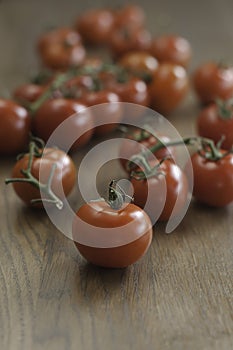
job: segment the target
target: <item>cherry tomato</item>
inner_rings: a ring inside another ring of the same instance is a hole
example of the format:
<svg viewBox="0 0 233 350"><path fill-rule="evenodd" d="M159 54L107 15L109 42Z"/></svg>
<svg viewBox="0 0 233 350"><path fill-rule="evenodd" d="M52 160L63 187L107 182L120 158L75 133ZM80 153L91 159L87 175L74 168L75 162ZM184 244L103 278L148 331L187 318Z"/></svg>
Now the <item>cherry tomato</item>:
<svg viewBox="0 0 233 350"><path fill-rule="evenodd" d="M165 203L162 211L159 217L159 221L166 221L173 217L178 215L186 205L188 197L188 181L186 175L178 166L168 159L162 163L159 170L160 174L150 177L147 179L137 180L133 178L131 180L134 190L134 203L144 209L148 195L148 188L152 199L148 204L148 208L146 210L152 220L157 217L158 212L165 199ZM153 167L159 162L153 161L148 162ZM167 192L163 193L166 185Z"/></svg>
<svg viewBox="0 0 233 350"><path fill-rule="evenodd" d="M214 102L217 98L221 99L226 100L233 97L233 67L229 67L218 64L214 62L210 62L202 64L194 73L193 80L194 88L201 102L205 104L212 102Z"/></svg>
<svg viewBox="0 0 233 350"><path fill-rule="evenodd" d="M129 52L122 56L118 63L125 68L133 73L152 74L158 69L158 63L157 59L150 55L149 53L145 52L140 52L134 51L136 52Z"/></svg>
<svg viewBox="0 0 233 350"><path fill-rule="evenodd" d="M69 28L60 28L46 33L39 38L38 45L38 51L41 58L43 64L48 68L62 70L71 67L80 65L83 61L85 57L86 52L81 42L81 38L79 34L75 31Z"/></svg>
<svg viewBox="0 0 233 350"><path fill-rule="evenodd" d="M217 207L222 207L227 205L233 202L233 154L229 154L218 160L207 160L202 154L194 153L191 158L193 170L194 179L193 196L198 200L210 206ZM222 153L227 152L222 150L221 150Z"/></svg>
<svg viewBox="0 0 233 350"><path fill-rule="evenodd" d="M107 124L102 125L95 127L95 133L99 135L105 135L115 129L121 121L123 112L122 107L120 103L120 97L115 93L111 92L107 90L101 90L99 91L95 91L87 93L83 96L82 100L85 105L89 106L93 106L103 104L94 110L93 111L93 116L97 122L101 122L102 123L107 122Z"/></svg>
<svg viewBox="0 0 233 350"><path fill-rule="evenodd" d="M45 86L29 83L17 87L13 93L13 98L19 103L23 106L28 107L29 103L36 101L44 92L46 88Z"/></svg>
<svg viewBox="0 0 233 350"><path fill-rule="evenodd" d="M81 76L76 76L72 78L65 83L63 88L61 89L61 93L63 93L64 97L75 98L81 98L83 94L88 92L89 91L94 90L95 86L95 84L91 76L89 75L79 75Z"/></svg>
<svg viewBox="0 0 233 350"><path fill-rule="evenodd" d="M112 82L109 85L109 89L110 89L116 93L120 98L122 102L126 102L138 104L144 106L148 106L150 101L149 96L148 89L146 84L142 79L134 77L130 77L125 80Z"/></svg>
<svg viewBox="0 0 233 350"><path fill-rule="evenodd" d="M233 146L233 105L229 106L222 104L222 108L216 104L211 104L203 109L200 113L197 120L197 125L198 133L200 136L212 139L216 144L220 141L222 137L224 137L221 146L223 149L230 150Z"/></svg>
<svg viewBox="0 0 233 350"><path fill-rule="evenodd" d="M76 118L72 119L66 133L62 135L58 146L61 148L65 147L69 140L71 134L75 132L77 133L77 136L80 132L82 136L76 140L71 149L74 150L81 147L88 143L93 133L93 120L91 115L87 109L86 106L76 101L71 99L58 98L56 99L50 99L43 103L35 113L33 119L33 129L35 134L45 141L47 141L55 129L64 121L71 116L77 113ZM89 131L84 132L85 128L89 128Z"/></svg>
<svg viewBox="0 0 233 350"><path fill-rule="evenodd" d="M185 67L189 64L191 57L191 47L189 42L184 38L179 36L171 35L165 35L154 38L151 43L150 53L157 58L159 62L167 62L176 64Z"/></svg>
<svg viewBox="0 0 233 350"><path fill-rule="evenodd" d="M92 9L82 14L77 20L76 27L82 36L85 42L96 45L103 45L108 43L111 37L112 30L114 26L114 17L112 12L106 9Z"/></svg>
<svg viewBox="0 0 233 350"><path fill-rule="evenodd" d="M64 152L62 150L50 148L45 148L43 151L43 157L38 157L34 156L32 161L31 174L38 180L45 185L47 183L52 170L55 163L56 167L52 179L51 188L54 193L61 199L68 195L74 187L76 179L76 170L73 162L71 158ZM41 199L41 194L39 189L34 186L30 183L22 182L14 182L13 187L16 193L19 197L24 202L28 205L32 205L31 201L37 199ZM13 180L17 178L22 179L26 177L22 174L22 170L27 170L29 159L29 154L25 154L24 156L17 161L13 169L12 176ZM37 207L42 207L42 203L34 205ZM47 198L45 194L42 198Z"/></svg>
<svg viewBox="0 0 233 350"><path fill-rule="evenodd" d="M150 100L148 89L146 83L142 79L134 77L127 77L126 80L118 81L110 81L108 88L116 93L120 98L122 102L128 102L129 104L124 106L124 116L123 118L125 122L129 122L137 120L141 117L144 112L144 109L138 107L137 105L145 106L149 106Z"/></svg>
<svg viewBox="0 0 233 350"><path fill-rule="evenodd" d="M120 28L130 27L137 28L143 27L143 26L145 22L145 13L143 9L139 6L137 5L129 4L116 11L114 15L115 19L115 27Z"/></svg>
<svg viewBox="0 0 233 350"><path fill-rule="evenodd" d="M128 52L133 51L146 51L149 49L151 42L151 35L147 30L143 28L139 28L133 29L130 27L124 27L126 28L117 29L112 32L112 35L110 45L110 49L114 57L120 57Z"/></svg>
<svg viewBox="0 0 233 350"><path fill-rule="evenodd" d="M120 147L119 154L120 163L125 170L128 171L127 167L127 163L133 155L135 155L139 153L147 148L148 149L157 144L157 139L153 135L149 133L145 130L140 129L136 129L133 133L129 133L125 135ZM176 154L173 147L167 147L169 148L164 148L154 153L155 157L162 159L167 156ZM165 143L171 140L166 136L158 134L158 137ZM132 139L138 142L136 144L131 142Z"/></svg>
<svg viewBox="0 0 233 350"><path fill-rule="evenodd" d="M189 86L188 77L185 69L181 66L170 63L162 63L154 74L153 79L149 87L152 108L161 113L167 115L170 113L179 105L186 95Z"/></svg>
<svg viewBox="0 0 233 350"><path fill-rule="evenodd" d="M29 139L29 135L31 127L31 120L28 113L26 109L13 101L9 100L0 99L0 155L11 155L16 154L24 150L28 143Z"/></svg>
<svg viewBox="0 0 233 350"><path fill-rule="evenodd" d="M131 265L144 255L150 245L152 238L152 231L150 219L144 211L133 204L124 204L119 210L113 209L104 201L100 200L84 204L77 212L77 219L74 220L73 229L73 236L77 249L85 259L95 265L111 268L122 268ZM94 239L94 246L92 243Z"/></svg>

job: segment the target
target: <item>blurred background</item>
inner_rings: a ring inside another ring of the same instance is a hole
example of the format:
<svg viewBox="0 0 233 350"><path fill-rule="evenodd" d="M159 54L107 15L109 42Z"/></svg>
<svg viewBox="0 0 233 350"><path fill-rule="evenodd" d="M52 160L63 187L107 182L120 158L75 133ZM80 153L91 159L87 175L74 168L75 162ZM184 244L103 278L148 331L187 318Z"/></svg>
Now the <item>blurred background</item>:
<svg viewBox="0 0 233 350"><path fill-rule="evenodd" d="M0 0L0 41L1 45L0 54L0 87L1 95L7 97L8 91L23 81L37 70L37 62L35 50L36 41L40 33L52 27L61 26L72 26L77 16L84 10L94 7L109 6L109 0L97 0L94 2L90 0L83 1L71 0L67 1L61 0ZM223 61L227 63L233 63L233 23L232 19L233 7L233 0L222 0L221 3L217 0L198 0L194 1L180 0L173 1L169 0L157 1L145 0L143 1L133 1L145 9L147 16L147 25L151 32L155 35L163 33L174 33L179 34L185 37L190 41L193 48L193 60L190 68L191 70L201 62L213 59ZM111 0L111 7L117 7L126 3L124 0Z"/></svg>

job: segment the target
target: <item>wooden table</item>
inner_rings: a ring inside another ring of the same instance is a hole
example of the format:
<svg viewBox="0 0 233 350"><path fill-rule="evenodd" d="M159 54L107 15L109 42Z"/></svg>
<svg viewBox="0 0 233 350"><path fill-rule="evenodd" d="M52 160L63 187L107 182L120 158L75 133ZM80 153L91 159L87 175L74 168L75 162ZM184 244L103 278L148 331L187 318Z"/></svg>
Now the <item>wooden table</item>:
<svg viewBox="0 0 233 350"><path fill-rule="evenodd" d="M229 350L233 348L232 296L233 206L223 209L211 209L203 205L193 203L181 225L170 235L164 234L164 225L157 225L152 245L147 255L139 262L124 270L106 270L88 265L78 254L73 243L56 230L45 214L25 208L16 197L11 187L4 186L3 181L10 173L14 159L0 159L0 178L1 182L0 211L1 215L0 232L0 350L71 350L160 349L179 350L214 349ZM0 40L1 44L0 63L0 90L2 96L8 96L9 91L36 69L36 59L32 48L39 33L49 25L62 25L72 23L74 16L85 7L86 3L57 1L1 0L0 5ZM153 2L146 0L142 1L148 14L148 26L154 33L175 32L185 35L192 43L194 51L192 69L204 60L233 59L233 2L229 0L211 0L190 2L185 0ZM198 107L195 97L191 94L184 104L169 119L184 136L193 132ZM73 203L78 207L79 200L73 196ZM114 165L111 169L113 174L119 170Z"/></svg>

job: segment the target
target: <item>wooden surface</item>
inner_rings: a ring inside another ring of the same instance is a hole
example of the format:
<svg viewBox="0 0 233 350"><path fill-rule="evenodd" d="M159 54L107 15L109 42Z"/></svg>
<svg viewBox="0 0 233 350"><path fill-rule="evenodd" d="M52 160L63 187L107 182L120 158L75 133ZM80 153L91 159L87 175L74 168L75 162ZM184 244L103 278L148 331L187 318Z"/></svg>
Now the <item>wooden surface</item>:
<svg viewBox="0 0 233 350"><path fill-rule="evenodd" d="M68 350L163 349L179 350L214 349L229 350L233 348L233 288L232 284L233 230L233 207L215 210L193 203L181 225L170 235L164 235L164 225L157 225L152 245L148 253L140 262L124 270L106 270L88 265L78 254L73 244L55 229L44 213L35 212L22 206L21 202L16 198L11 187L5 187L3 183L5 177L9 176L14 159L0 159L0 299L0 350ZM84 3L56 1L2 0L0 4L0 40L1 44L0 63L0 87L2 96L6 96L12 87L23 81L37 67L33 51L34 41L39 32L49 25L70 23L78 12L93 2L89 1ZM217 1L165 1L152 3L143 0L148 16L148 26L154 32L178 32L191 40L194 50L192 68L201 62L212 58L233 60L233 26L232 22L233 4L231 0ZM183 105L170 119L183 135L192 133L198 108L195 98L191 95ZM74 206L78 207L79 200L73 195L71 200ZM119 171L115 164L110 171L114 173Z"/></svg>

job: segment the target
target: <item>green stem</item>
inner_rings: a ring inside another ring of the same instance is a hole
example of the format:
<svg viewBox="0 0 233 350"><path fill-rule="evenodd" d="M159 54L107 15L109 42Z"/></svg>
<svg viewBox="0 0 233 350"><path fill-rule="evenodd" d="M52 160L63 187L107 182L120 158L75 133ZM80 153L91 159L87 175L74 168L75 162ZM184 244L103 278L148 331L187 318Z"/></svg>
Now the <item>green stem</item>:
<svg viewBox="0 0 233 350"><path fill-rule="evenodd" d="M52 190L51 186L52 184L52 180L54 176L54 173L56 169L56 163L53 164L52 167L47 183L43 184L36 178L32 175L32 170L33 158L37 155L38 157L39 152L37 148L35 141L31 141L29 145L29 155L27 169L22 169L21 172L23 174L24 178L10 178L5 180L5 184L7 184L17 182L28 183L35 187L47 196L48 198L43 199L43 198L34 199L30 202L33 203L42 202L44 201L49 202L55 204L58 209L62 209L63 207L63 202L56 195ZM39 155L42 156L42 150Z"/></svg>

